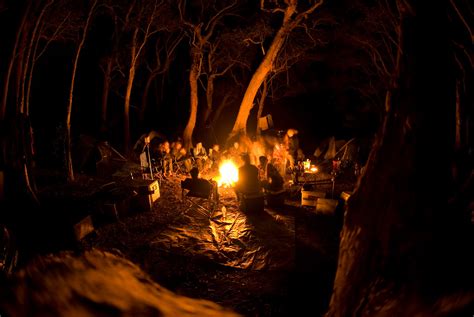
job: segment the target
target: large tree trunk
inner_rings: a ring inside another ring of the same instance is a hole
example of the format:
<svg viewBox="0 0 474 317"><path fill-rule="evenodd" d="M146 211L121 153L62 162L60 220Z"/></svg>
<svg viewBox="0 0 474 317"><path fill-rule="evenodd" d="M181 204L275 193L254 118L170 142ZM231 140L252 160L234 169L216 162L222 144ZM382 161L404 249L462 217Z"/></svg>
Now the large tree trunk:
<svg viewBox="0 0 474 317"><path fill-rule="evenodd" d="M199 52L193 51L192 54L192 63L189 76L190 90L190 113L188 121L186 126L183 132L183 146L188 150L193 146L192 139L193 132L195 127L196 123L198 104L198 83L197 83L200 71L200 63L202 56L200 50Z"/></svg>
<svg viewBox="0 0 474 317"><path fill-rule="evenodd" d="M139 29L136 28L133 35L131 47L131 60L126 90L125 94L124 111L124 152L129 156L130 141L131 137L130 136L130 101L132 88L135 75L136 65L137 38Z"/></svg>
<svg viewBox="0 0 474 317"><path fill-rule="evenodd" d="M79 44L76 50L73 65L71 83L70 87L66 118L66 125L65 154L66 158L65 159L67 171L67 178L69 182L74 181L74 174L72 160L71 128L71 119L73 99L74 86L78 63L79 59L86 37L89 26L98 0L94 0L87 17Z"/></svg>
<svg viewBox="0 0 474 317"><path fill-rule="evenodd" d="M290 5L285 9L285 11L282 25L275 36L266 55L253 75L242 100L236 120L232 129L231 136L241 133L246 133L246 127L249 115L253 105L255 97L261 85L265 80L271 71L275 61L288 35L295 26L291 19L296 10L296 4Z"/></svg>
<svg viewBox="0 0 474 317"><path fill-rule="evenodd" d="M435 77L429 72L425 73L428 62L423 61L423 57L437 51L445 45L443 37L434 39L438 34L436 25L438 16L429 17L430 25L420 25L404 1L400 0L398 4L401 16L401 24L399 36L399 48L393 88L387 99L387 113L382 127L373 146L365 172L361 177L355 191L349 200L341 235L338 266L328 316L415 316L422 303L413 300L429 282L442 284L440 276L449 272L437 272L447 261L443 261L443 254L448 248L440 242L450 241L452 232L448 220L456 216L448 212L445 186L449 178L449 164L440 153L452 150L452 140L446 141L449 130L449 121L453 116L448 107L449 102L444 93L451 88L442 81L443 75ZM459 263L456 258L451 258L450 262ZM446 74L439 70L438 74Z"/></svg>

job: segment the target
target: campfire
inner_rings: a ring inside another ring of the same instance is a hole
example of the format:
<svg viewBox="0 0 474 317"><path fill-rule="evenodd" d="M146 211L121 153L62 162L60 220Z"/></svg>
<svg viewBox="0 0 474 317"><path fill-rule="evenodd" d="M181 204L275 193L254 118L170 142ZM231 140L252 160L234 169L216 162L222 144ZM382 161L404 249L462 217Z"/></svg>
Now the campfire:
<svg viewBox="0 0 474 317"><path fill-rule="evenodd" d="M218 186L220 187L224 187L229 188L234 186L234 185L238 180L238 169L234 162L231 160L226 160L220 165L219 169L220 175L217 180Z"/></svg>

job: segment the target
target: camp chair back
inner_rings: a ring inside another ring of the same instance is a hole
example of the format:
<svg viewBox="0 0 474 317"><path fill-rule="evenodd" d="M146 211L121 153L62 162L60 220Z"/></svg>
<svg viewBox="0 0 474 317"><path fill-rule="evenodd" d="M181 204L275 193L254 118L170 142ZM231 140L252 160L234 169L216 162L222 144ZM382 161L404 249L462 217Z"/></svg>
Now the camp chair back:
<svg viewBox="0 0 474 317"><path fill-rule="evenodd" d="M218 195L217 184L215 181L211 181L200 178L198 182L189 178L181 182L182 196L182 201L189 201L193 205L199 208L207 216L211 216L214 210L217 205L219 200ZM205 204L209 204L206 209Z"/></svg>

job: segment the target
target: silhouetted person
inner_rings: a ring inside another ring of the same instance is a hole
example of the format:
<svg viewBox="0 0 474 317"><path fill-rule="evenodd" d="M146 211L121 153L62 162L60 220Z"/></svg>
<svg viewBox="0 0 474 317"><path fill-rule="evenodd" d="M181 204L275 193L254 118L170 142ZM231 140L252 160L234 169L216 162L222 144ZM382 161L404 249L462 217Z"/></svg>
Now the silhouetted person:
<svg viewBox="0 0 474 317"><path fill-rule="evenodd" d="M267 190L275 192L283 189L284 182L283 178L278 171L272 164L268 162L268 159L264 156L260 156L259 159L260 164L260 168L262 172L262 187Z"/></svg>
<svg viewBox="0 0 474 317"><path fill-rule="evenodd" d="M188 178L181 182L181 186L182 188L190 190L191 194L195 196L205 197L204 198L208 197L213 187L212 183L205 179L199 178L199 170L197 167L193 167L190 172L191 178Z"/></svg>
<svg viewBox="0 0 474 317"><path fill-rule="evenodd" d="M260 185L258 168L250 163L250 156L246 153L242 154L242 158L244 165L239 168L238 173L238 181L235 188L238 195L240 193L245 194L252 194L259 193L261 188Z"/></svg>

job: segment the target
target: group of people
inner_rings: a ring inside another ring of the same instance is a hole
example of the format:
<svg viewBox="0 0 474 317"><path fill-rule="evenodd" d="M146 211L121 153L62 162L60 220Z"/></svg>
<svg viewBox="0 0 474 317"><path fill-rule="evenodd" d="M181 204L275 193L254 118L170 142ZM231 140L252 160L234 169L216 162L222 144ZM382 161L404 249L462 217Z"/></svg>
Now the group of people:
<svg viewBox="0 0 474 317"><path fill-rule="evenodd" d="M220 158L220 149L218 144L213 145L208 152L201 142L198 143L188 151L183 145L182 141L179 139L170 143L169 141L159 138L155 138L151 140L145 140L140 147L142 153L149 151L151 162L154 168L161 172L164 177L168 177L176 173L181 173L186 174L190 172L193 167L197 167L199 171L205 171L211 168L216 168Z"/></svg>
<svg viewBox="0 0 474 317"><path fill-rule="evenodd" d="M233 142L232 145L222 152L219 145L215 144L207 150L200 141L196 145L187 151L180 139L170 142L161 137L154 138L142 148L142 153L149 146L150 157L154 167L160 171L164 177L170 176L177 172L184 174L188 174L194 166L202 173L210 171L218 172L219 163L223 160L230 159L236 162L241 155L245 154L244 166L249 165L245 162L248 160L249 164L257 168L258 172L254 178L257 178L261 187L270 190L278 190L282 188L287 170L287 168L293 168L299 161L304 159L304 155L299 147L299 143L297 137L298 131L293 129L288 129L285 135L279 138L265 137L265 136L252 140L246 136L242 136Z"/></svg>

